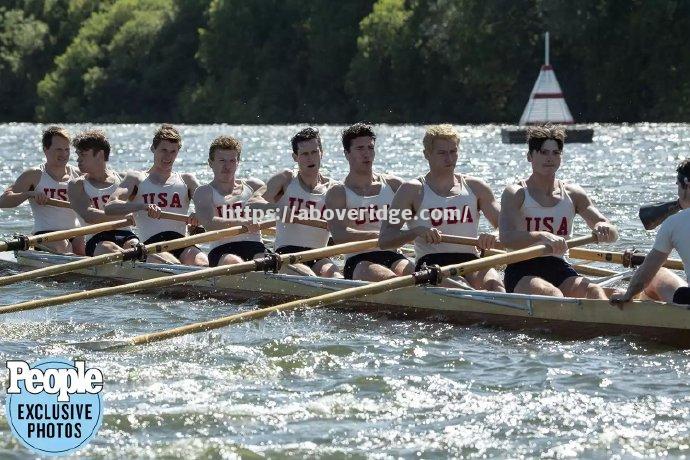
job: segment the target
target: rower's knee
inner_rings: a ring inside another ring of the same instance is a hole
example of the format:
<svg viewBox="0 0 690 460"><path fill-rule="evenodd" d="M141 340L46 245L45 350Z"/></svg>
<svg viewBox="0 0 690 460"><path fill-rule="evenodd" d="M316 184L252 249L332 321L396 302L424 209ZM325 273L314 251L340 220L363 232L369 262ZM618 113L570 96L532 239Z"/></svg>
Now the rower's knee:
<svg viewBox="0 0 690 460"><path fill-rule="evenodd" d="M514 291L516 293L536 295L543 295L557 297L563 297L563 293L555 286L544 279L532 276L528 276L521 278L516 285Z"/></svg>
<svg viewBox="0 0 690 460"><path fill-rule="evenodd" d="M353 271L353 280L372 281L381 281L393 278L397 276L393 271L382 265L373 263L368 261L362 261L356 265Z"/></svg>
<svg viewBox="0 0 690 460"><path fill-rule="evenodd" d="M406 259L402 259L392 264L392 271L398 276L403 276L410 275L414 273L414 266L410 260Z"/></svg>
<svg viewBox="0 0 690 460"><path fill-rule="evenodd" d="M588 299L606 299L608 298L603 288L595 284L589 282L585 289L585 297Z"/></svg>
<svg viewBox="0 0 690 460"><path fill-rule="evenodd" d="M332 278L342 278L343 276L336 265L329 259L322 259L314 263L313 270L317 275L321 277Z"/></svg>
<svg viewBox="0 0 690 460"><path fill-rule="evenodd" d="M93 255L96 256L104 254L115 253L120 251L122 249L118 245L110 241L103 241L98 243L95 247Z"/></svg>
<svg viewBox="0 0 690 460"><path fill-rule="evenodd" d="M234 254L224 254L219 260L218 265L230 265L242 263L245 261L240 257Z"/></svg>
<svg viewBox="0 0 690 460"><path fill-rule="evenodd" d="M485 281L484 285L484 289L489 291L498 292L506 292L505 286L504 286L503 282L498 279L489 279Z"/></svg>
<svg viewBox="0 0 690 460"><path fill-rule="evenodd" d="M72 239L70 243L71 247L71 252L77 255L83 256L86 255L85 240L83 236L79 236Z"/></svg>
<svg viewBox="0 0 690 460"><path fill-rule="evenodd" d="M207 255L196 247L189 247L184 250L180 256L180 260L183 264L187 265L202 266L208 266L209 264Z"/></svg>
<svg viewBox="0 0 690 460"><path fill-rule="evenodd" d="M673 296L677 289L685 285L681 278L670 270L662 267L644 289L644 292L650 299L667 302L672 302Z"/></svg>

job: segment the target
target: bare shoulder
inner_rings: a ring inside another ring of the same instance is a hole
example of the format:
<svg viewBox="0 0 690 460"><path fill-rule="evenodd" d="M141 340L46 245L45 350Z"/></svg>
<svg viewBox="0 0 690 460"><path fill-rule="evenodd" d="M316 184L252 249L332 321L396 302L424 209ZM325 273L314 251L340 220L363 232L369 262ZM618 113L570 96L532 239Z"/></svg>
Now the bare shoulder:
<svg viewBox="0 0 690 460"><path fill-rule="evenodd" d="M251 177L247 179L246 180L246 184L254 191L256 191L260 189L265 186L265 183L260 179Z"/></svg>
<svg viewBox="0 0 690 460"><path fill-rule="evenodd" d="M403 179L397 176L386 173L381 173L380 176L395 190L396 190L404 183Z"/></svg>
<svg viewBox="0 0 690 460"><path fill-rule="evenodd" d="M180 176L185 183L190 184L197 184L198 186L198 181L196 177L193 173L181 173Z"/></svg>
<svg viewBox="0 0 690 460"><path fill-rule="evenodd" d="M199 199L202 202L210 201L211 196L212 192L211 185L209 184L198 186L193 195L193 199L196 203Z"/></svg>
<svg viewBox="0 0 690 460"><path fill-rule="evenodd" d="M464 175L464 178L467 184L472 190L472 191L476 193L481 192L489 192L493 193L490 187L486 181L480 178L473 176L468 175Z"/></svg>
<svg viewBox="0 0 690 460"><path fill-rule="evenodd" d="M423 189L421 181L417 178L411 180L402 182L399 189L399 193L414 194L414 195L421 194Z"/></svg>
<svg viewBox="0 0 690 460"><path fill-rule="evenodd" d="M510 202L514 202L521 205L524 201L525 195L525 188L520 184L511 183L506 186L503 191L501 196L501 200L506 200Z"/></svg>
<svg viewBox="0 0 690 460"><path fill-rule="evenodd" d="M125 182L129 184L137 185L145 180L145 173L141 171L129 170L124 174L123 185Z"/></svg>
<svg viewBox="0 0 690 460"><path fill-rule="evenodd" d="M333 205L340 205L345 206L346 200L346 196L345 187L343 183L337 182L331 186L326 193L326 198L327 202Z"/></svg>
<svg viewBox="0 0 690 460"><path fill-rule="evenodd" d="M563 185L567 193L572 196L586 197L587 195L586 191L580 185L563 181Z"/></svg>

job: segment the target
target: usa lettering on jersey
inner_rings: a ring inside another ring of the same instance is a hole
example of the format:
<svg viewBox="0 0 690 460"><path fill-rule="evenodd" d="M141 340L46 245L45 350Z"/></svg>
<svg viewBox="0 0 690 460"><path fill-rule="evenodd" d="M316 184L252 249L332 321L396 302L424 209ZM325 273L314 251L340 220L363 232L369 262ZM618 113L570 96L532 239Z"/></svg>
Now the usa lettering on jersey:
<svg viewBox="0 0 690 460"><path fill-rule="evenodd" d="M464 205L461 211L456 206L429 208L429 219L432 226L437 227L443 225L444 223L450 225L467 223L471 223L474 221L469 205Z"/></svg>
<svg viewBox="0 0 690 460"><path fill-rule="evenodd" d="M44 188L43 190L45 195L49 198L64 201L68 201L67 194L67 188L57 188L59 189L51 188Z"/></svg>
<svg viewBox="0 0 690 460"><path fill-rule="evenodd" d="M110 197L110 195L101 195L103 196L93 197L91 198L93 206L93 208L98 209L102 209L100 205L100 204L105 205L108 201Z"/></svg>
<svg viewBox="0 0 690 460"><path fill-rule="evenodd" d="M228 219L237 219L242 218L243 210L244 208L243 203L239 202L228 204L224 204L216 207L216 213L217 217Z"/></svg>
<svg viewBox="0 0 690 460"><path fill-rule="evenodd" d="M162 208L164 207L171 208L182 208L181 200L178 193L173 193L169 199L169 194L166 192L162 192L160 193L147 193L142 195L145 204L153 204L158 206Z"/></svg>
<svg viewBox="0 0 690 460"><path fill-rule="evenodd" d="M562 217L560 223L556 232L554 232L554 217L550 217L525 217L526 223L527 231L546 231L561 236L568 236L568 221L566 216Z"/></svg>
<svg viewBox="0 0 690 460"><path fill-rule="evenodd" d="M288 197L288 205L293 216L297 215L302 210L304 204L304 209L308 211L316 208L317 204L314 200L306 200L302 198L294 197ZM322 218L325 207L325 203L318 212L320 213L318 218Z"/></svg>

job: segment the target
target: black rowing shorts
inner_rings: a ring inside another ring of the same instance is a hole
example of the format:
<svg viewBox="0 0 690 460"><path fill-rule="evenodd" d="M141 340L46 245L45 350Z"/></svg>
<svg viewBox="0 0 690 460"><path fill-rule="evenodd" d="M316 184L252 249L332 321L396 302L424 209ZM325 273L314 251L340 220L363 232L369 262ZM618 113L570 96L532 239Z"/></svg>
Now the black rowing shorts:
<svg viewBox="0 0 690 460"><path fill-rule="evenodd" d="M122 248L126 242L139 238L131 230L111 230L97 233L86 243L85 252L87 256L93 256L95 251L96 246L98 243L106 241L115 243Z"/></svg>
<svg viewBox="0 0 690 460"><path fill-rule="evenodd" d="M415 271L419 271L424 263L428 265L438 265L442 267L448 265L463 263L478 259L477 255L469 253L435 253L433 254L428 254L418 259L416 263Z"/></svg>
<svg viewBox="0 0 690 460"><path fill-rule="evenodd" d="M262 254L266 252L266 247L262 242L252 241L239 241L237 242L232 242L221 245L211 250L208 255L209 263L209 267L216 267L223 255L232 254L236 255L246 262L251 260L258 254Z"/></svg>
<svg viewBox="0 0 690 460"><path fill-rule="evenodd" d="M354 270L358 263L366 261L376 264L382 265L390 269L397 262L401 260L410 260L401 253L393 251L383 250L379 250L377 251L373 251L367 252L353 256L347 259L344 267L343 274L346 279L352 279Z"/></svg>
<svg viewBox="0 0 690 460"><path fill-rule="evenodd" d="M185 237L186 236L174 231L165 231L156 234L152 236L143 243L146 245L158 243L165 242ZM173 255L179 260L183 252L189 247L195 247L199 250L198 246L189 246L170 251L169 252Z"/></svg>
<svg viewBox="0 0 690 460"><path fill-rule="evenodd" d="M690 305L690 287L681 287L676 290L673 297L673 302L677 304L686 305Z"/></svg>
<svg viewBox="0 0 690 460"><path fill-rule="evenodd" d="M526 276L534 276L542 279L557 287L570 277L576 277L581 276L565 260L559 257L551 256L544 256L507 265L505 272L505 285L507 292L512 293L520 280Z"/></svg>

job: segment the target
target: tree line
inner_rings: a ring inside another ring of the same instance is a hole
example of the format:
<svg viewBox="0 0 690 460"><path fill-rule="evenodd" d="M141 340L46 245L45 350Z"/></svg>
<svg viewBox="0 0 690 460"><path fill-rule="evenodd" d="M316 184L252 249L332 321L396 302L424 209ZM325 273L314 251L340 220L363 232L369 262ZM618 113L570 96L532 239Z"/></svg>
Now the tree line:
<svg viewBox="0 0 690 460"><path fill-rule="evenodd" d="M0 5L0 121L123 122L169 121L173 122L250 124L302 122L343 123L357 119L389 123L424 123L447 121L458 123L517 122L543 60L543 32L551 33L551 60L575 119L582 122L690 121L690 2L682 0L145 0L4 0Z"/></svg>

